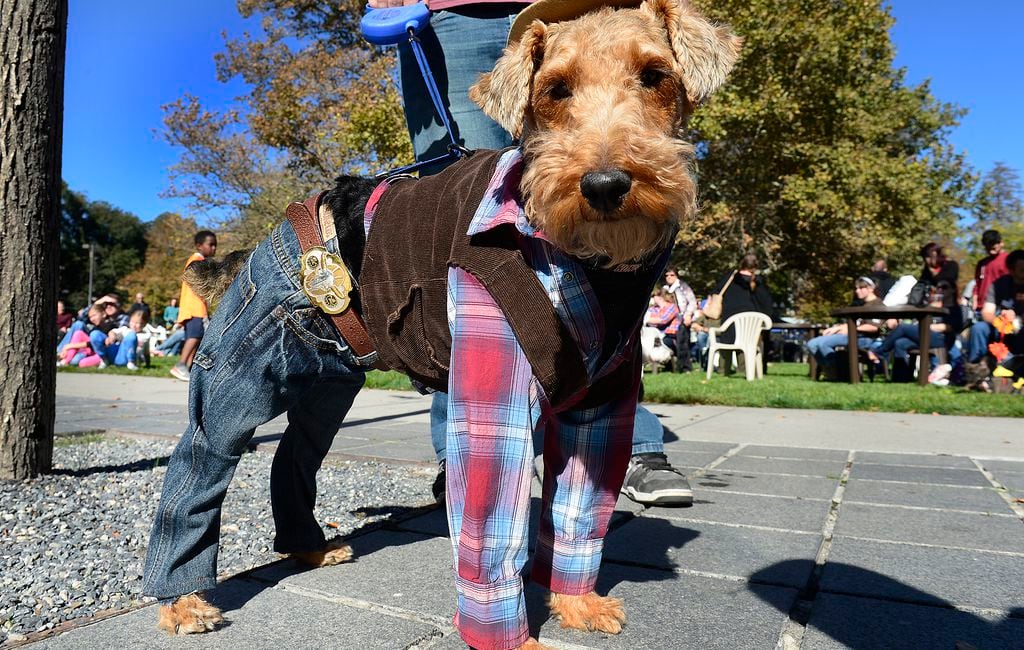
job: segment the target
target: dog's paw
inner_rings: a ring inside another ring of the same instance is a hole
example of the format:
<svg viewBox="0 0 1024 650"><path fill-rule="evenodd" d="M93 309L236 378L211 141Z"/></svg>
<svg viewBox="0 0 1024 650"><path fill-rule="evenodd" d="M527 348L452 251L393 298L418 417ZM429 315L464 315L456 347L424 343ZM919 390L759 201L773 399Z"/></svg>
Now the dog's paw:
<svg viewBox="0 0 1024 650"><path fill-rule="evenodd" d="M169 605L163 605L159 607L158 621L157 628L167 631L170 635L201 633L211 631L224 620L220 610L215 606L209 603L198 594L189 594L178 598Z"/></svg>
<svg viewBox="0 0 1024 650"><path fill-rule="evenodd" d="M323 549L318 551L295 553L291 553L290 556L300 563L313 568L337 565L351 560L353 556L353 552L350 546L341 540L336 538L328 541Z"/></svg>
<svg viewBox="0 0 1024 650"><path fill-rule="evenodd" d="M561 627L589 631L597 631L612 634L619 634L626 619L622 601L618 598L601 596L594 592L581 595L549 594L548 603L551 613L561 620Z"/></svg>
<svg viewBox="0 0 1024 650"><path fill-rule="evenodd" d="M541 643L536 639L531 636L525 643L519 646L517 650L555 650L551 646L545 645Z"/></svg>

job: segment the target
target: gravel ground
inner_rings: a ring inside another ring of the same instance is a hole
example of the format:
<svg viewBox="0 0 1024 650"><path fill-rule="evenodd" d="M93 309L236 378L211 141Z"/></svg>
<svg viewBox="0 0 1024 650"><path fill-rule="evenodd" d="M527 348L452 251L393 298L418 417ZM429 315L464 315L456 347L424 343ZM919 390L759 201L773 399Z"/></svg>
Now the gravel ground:
<svg viewBox="0 0 1024 650"><path fill-rule="evenodd" d="M141 577L149 530L159 497L166 461L175 443L171 440L137 440L91 436L54 448L54 469L62 472L23 483L0 483L0 643L13 636L49 629L62 622L137 603L141 598ZM319 493L317 515L328 537L345 534L374 521L386 518L392 509L430 504L433 469L366 462L327 461L318 476ZM279 558L272 550L273 526L269 494L271 454L259 452L243 455L224 505L218 568L222 575L236 573Z"/></svg>

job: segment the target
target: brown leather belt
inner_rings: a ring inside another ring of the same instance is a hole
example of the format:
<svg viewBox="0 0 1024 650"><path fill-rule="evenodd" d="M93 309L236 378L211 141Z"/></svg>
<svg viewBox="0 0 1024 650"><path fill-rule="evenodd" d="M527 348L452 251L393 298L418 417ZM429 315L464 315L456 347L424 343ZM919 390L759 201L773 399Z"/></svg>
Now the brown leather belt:
<svg viewBox="0 0 1024 650"><path fill-rule="evenodd" d="M319 217L319 205L326 192L321 192L302 203L296 202L290 203L286 209L286 216L295 233L303 253L315 247L324 247L323 229ZM330 320L357 357L364 357L375 352L375 348L369 336L364 322L354 308L349 307L338 314L330 314L321 310ZM386 371L386 366L378 359L371 367ZM329 233L334 231L333 221L328 217Z"/></svg>

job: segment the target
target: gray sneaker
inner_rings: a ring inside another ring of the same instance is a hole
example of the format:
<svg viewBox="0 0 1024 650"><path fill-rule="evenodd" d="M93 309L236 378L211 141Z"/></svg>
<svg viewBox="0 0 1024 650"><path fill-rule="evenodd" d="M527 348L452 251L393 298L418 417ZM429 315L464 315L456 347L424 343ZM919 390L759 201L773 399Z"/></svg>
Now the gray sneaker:
<svg viewBox="0 0 1024 650"><path fill-rule="evenodd" d="M693 505L693 492L684 474L671 466L664 453L643 453L631 456L622 489L622 493L635 502L647 505L668 505L688 507Z"/></svg>
<svg viewBox="0 0 1024 650"><path fill-rule="evenodd" d="M170 374L179 380L187 382L189 381L189 369L184 363L176 363L170 370Z"/></svg>

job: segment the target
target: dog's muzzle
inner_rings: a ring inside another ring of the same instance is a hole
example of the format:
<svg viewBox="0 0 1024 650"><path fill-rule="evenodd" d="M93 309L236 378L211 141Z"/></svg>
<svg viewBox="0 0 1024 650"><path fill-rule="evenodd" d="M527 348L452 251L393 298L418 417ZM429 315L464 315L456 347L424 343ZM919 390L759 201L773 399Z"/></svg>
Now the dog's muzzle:
<svg viewBox="0 0 1024 650"><path fill-rule="evenodd" d="M598 211L609 213L614 211L621 206L632 185L632 178L626 171L618 169L586 173L581 179L580 184L581 192L592 208Z"/></svg>

